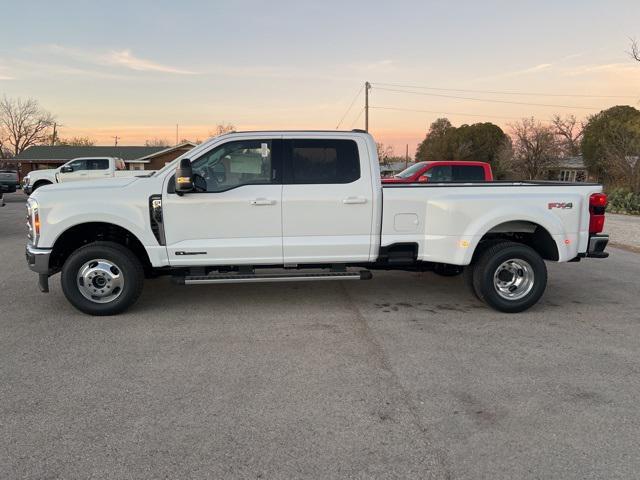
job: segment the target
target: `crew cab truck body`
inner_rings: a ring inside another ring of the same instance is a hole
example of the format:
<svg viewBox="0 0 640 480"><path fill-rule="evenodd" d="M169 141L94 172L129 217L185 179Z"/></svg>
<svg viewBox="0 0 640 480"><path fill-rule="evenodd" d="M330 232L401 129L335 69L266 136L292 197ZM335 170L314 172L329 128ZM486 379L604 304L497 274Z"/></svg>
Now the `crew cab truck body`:
<svg viewBox="0 0 640 480"><path fill-rule="evenodd" d="M381 183L416 183L433 182L437 183L448 182L470 182L493 181L493 175L491 167L488 163L475 161L444 160L442 161L428 161L418 162L412 165L401 172L389 178L383 178Z"/></svg>
<svg viewBox="0 0 640 480"><path fill-rule="evenodd" d="M522 182L438 183L381 185L375 141L369 134L358 132L253 132L228 134L207 141L149 177L73 183L36 191L28 200L29 240L26 249L27 264L38 273L41 290L48 291L48 277L61 271L63 293L74 306L88 314L103 315L119 313L134 303L141 291L144 277L167 273L180 285L238 282L367 279L375 269L430 270L445 274L465 272L465 279L477 296L493 307L504 312L520 312L537 302L546 287L545 260L561 262L576 261L587 256L604 257L608 236L602 234L606 201L599 185Z"/></svg>
<svg viewBox="0 0 640 480"><path fill-rule="evenodd" d="M126 169L126 164L122 159L113 157L83 157L73 159L61 166L55 169L34 170L24 177L23 182L23 188L26 194L29 195L38 188L42 186L59 183L77 181L96 180L115 177L140 175L140 171L130 171ZM151 172L144 172L147 174Z"/></svg>

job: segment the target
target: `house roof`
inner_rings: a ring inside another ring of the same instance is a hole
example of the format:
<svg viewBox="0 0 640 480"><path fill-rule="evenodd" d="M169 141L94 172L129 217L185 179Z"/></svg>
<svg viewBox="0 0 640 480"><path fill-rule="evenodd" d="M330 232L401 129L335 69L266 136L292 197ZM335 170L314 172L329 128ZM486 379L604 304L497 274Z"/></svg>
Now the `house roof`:
<svg viewBox="0 0 640 480"><path fill-rule="evenodd" d="M571 157L557 158L555 164L554 168L559 169L586 169L584 161L582 156L575 156Z"/></svg>
<svg viewBox="0 0 640 480"><path fill-rule="evenodd" d="M53 160L66 161L74 158L85 157L114 157L121 158L126 161L135 160L147 160L161 153L166 153L180 148L196 146L188 141L179 145L172 147L119 146L31 146L13 159L17 161L34 161Z"/></svg>

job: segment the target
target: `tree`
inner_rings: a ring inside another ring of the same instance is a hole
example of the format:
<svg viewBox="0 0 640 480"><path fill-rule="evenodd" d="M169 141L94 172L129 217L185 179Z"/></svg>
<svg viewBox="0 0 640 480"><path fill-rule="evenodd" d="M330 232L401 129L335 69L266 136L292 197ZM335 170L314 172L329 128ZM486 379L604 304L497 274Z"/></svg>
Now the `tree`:
<svg viewBox="0 0 640 480"><path fill-rule="evenodd" d="M510 125L512 131L514 156L513 157L513 164L514 170L522 172L530 179L538 179L551 167L555 164L555 159L558 153L558 145L553 128L545 125L531 117L523 119Z"/></svg>
<svg viewBox="0 0 640 480"><path fill-rule="evenodd" d="M636 192L640 192L640 111L630 106L615 106L590 117L585 127L582 143L582 147L585 163L591 172L597 174L603 181L613 181Z"/></svg>
<svg viewBox="0 0 640 480"><path fill-rule="evenodd" d="M503 152L505 145L510 144L508 137L500 127L490 122L478 123L470 125L464 124L459 127L455 127L445 118L441 118L432 123L424 141L418 147L416 154L416 161L441 160L470 160L481 161L489 163L496 174L503 175L502 166L499 162L499 157Z"/></svg>
<svg viewBox="0 0 640 480"><path fill-rule="evenodd" d="M384 164L388 163L393 156L394 152L392 146L386 146L380 142L376 143L378 159L379 163Z"/></svg>
<svg viewBox="0 0 640 480"><path fill-rule="evenodd" d="M449 159L449 137L450 131L454 128L451 123L447 118L439 118L431 124L426 136L424 140L418 145L416 153L416 161L437 160Z"/></svg>
<svg viewBox="0 0 640 480"><path fill-rule="evenodd" d="M13 156L18 155L28 147L46 142L49 128L53 126L55 116L41 108L37 100L31 98L23 99L12 99L5 96L0 102L0 150L8 149Z"/></svg>
<svg viewBox="0 0 640 480"><path fill-rule="evenodd" d="M559 143L560 153L564 156L576 156L581 154L581 140L584 130L584 125L579 123L573 114L562 118L560 115L554 115L552 119L552 124Z"/></svg>
<svg viewBox="0 0 640 480"><path fill-rule="evenodd" d="M640 62L640 46L637 41L638 40L632 39L631 42L631 49L630 54L632 58L639 62Z"/></svg>
<svg viewBox="0 0 640 480"><path fill-rule="evenodd" d="M236 130L234 125L232 124L227 124L221 123L223 124L218 124L213 132L210 132L209 136L215 137L228 133L235 132Z"/></svg>
<svg viewBox="0 0 640 480"><path fill-rule="evenodd" d="M67 139L61 138L56 140L56 145L67 146L94 146L96 141L88 137L72 137Z"/></svg>
<svg viewBox="0 0 640 480"><path fill-rule="evenodd" d="M145 146L150 147L168 147L170 146L170 142L168 140L159 138L152 138L154 139L149 139L145 140Z"/></svg>

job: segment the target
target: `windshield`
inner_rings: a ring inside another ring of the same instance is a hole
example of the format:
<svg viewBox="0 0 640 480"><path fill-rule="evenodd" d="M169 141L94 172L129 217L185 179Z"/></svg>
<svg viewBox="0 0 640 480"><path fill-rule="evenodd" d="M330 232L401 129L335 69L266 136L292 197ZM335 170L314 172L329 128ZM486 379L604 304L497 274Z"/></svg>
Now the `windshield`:
<svg viewBox="0 0 640 480"><path fill-rule="evenodd" d="M425 166L426 162L420 162L415 164L401 172L395 175L394 176L394 177L399 178L409 178L416 174L419 171Z"/></svg>

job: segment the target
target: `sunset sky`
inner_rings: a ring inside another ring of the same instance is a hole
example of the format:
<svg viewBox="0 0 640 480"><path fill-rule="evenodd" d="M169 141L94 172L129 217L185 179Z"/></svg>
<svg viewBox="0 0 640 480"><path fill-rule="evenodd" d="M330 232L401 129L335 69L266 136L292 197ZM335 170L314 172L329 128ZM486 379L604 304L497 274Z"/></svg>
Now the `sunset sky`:
<svg viewBox="0 0 640 480"><path fill-rule="evenodd" d="M341 129L363 128L363 95L355 96L365 81L372 81L370 130L379 141L393 145L396 153L402 155L408 142L411 155L432 120L445 115L455 124L492 121L506 128L509 121L529 115L546 121L555 113L572 113L581 118L615 104L640 105L640 65L628 56L630 37L640 38L640 1L461 1L455 2L405 1L385 2L335 1L237 1L233 2L157 1L46 2L1 0L3 21L0 33L0 95L35 98L59 119L61 137L89 136L101 144L113 144L112 136L119 135L121 145L143 144L145 139L160 138L175 142L175 123L180 125L179 137L204 140L218 123L232 123L239 129L335 129L355 97L355 103L341 124Z"/></svg>

